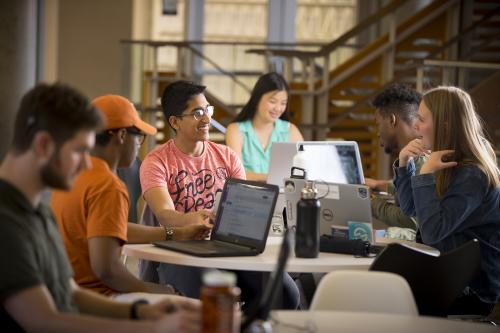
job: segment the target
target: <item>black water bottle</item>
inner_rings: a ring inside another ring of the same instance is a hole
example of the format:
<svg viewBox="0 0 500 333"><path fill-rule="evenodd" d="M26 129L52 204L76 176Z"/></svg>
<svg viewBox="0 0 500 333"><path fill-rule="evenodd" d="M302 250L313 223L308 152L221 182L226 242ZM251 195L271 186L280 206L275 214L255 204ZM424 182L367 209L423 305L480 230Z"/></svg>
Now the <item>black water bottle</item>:
<svg viewBox="0 0 500 333"><path fill-rule="evenodd" d="M319 251L319 226L320 202L317 198L317 191L314 186L313 182L306 181L306 185L301 191L301 198L297 204L297 222L295 248L295 253L296 257L305 258L317 258Z"/></svg>

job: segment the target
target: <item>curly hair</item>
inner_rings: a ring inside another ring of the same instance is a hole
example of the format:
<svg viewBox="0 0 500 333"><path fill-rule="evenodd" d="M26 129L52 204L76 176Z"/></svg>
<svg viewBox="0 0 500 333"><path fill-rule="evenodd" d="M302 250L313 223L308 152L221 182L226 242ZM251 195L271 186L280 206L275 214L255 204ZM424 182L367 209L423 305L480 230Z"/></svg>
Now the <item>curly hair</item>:
<svg viewBox="0 0 500 333"><path fill-rule="evenodd" d="M406 124L412 125L416 118L420 102L422 98L421 94L407 86L400 84L394 84L376 96L372 102L372 106L376 108L383 117L389 116L391 114L397 114Z"/></svg>

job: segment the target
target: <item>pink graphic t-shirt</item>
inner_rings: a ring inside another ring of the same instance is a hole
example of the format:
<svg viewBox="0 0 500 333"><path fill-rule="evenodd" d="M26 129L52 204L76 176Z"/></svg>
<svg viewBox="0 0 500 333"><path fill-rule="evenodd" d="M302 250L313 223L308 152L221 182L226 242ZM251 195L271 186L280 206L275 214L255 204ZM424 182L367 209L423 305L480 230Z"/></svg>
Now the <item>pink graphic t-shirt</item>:
<svg viewBox="0 0 500 333"><path fill-rule="evenodd" d="M212 210L216 193L222 191L226 178L233 178L246 179L246 175L240 159L233 150L226 146L207 141L204 142L204 152L199 156L195 157L187 155L177 148L173 139L171 139L148 154L141 165L140 172L140 178L143 194L150 189L156 187L166 187L173 201L176 211L183 212L197 211L204 208Z"/></svg>

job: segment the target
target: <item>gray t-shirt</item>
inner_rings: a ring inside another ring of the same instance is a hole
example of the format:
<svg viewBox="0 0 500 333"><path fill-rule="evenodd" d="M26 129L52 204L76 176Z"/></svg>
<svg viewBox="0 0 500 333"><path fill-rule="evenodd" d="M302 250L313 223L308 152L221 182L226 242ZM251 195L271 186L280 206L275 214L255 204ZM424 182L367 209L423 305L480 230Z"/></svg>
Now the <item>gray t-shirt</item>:
<svg viewBox="0 0 500 333"><path fill-rule="evenodd" d="M14 294L28 288L43 285L47 287L53 299L58 310L62 312L77 312L77 308L73 302L70 283L73 273L66 254L63 242L58 232L57 225L48 207L41 205L35 209L24 195L7 182L0 180L0 265L2 274L0 274L0 299L2 305L0 309L0 321L3 327L9 327L9 331L15 331L20 329L3 307L4 301Z"/></svg>

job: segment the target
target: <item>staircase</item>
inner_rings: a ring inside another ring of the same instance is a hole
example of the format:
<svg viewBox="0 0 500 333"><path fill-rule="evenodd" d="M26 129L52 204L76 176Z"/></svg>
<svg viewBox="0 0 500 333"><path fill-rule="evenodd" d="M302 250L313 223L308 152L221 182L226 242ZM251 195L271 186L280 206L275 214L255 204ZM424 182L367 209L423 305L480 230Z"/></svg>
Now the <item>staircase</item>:
<svg viewBox="0 0 500 333"><path fill-rule="evenodd" d="M443 0L433 2L396 27L392 37L390 32L380 37L365 47L348 60L329 73L328 106L328 114L326 139L340 139L357 141L361 151L365 175L369 177L376 177L384 173L380 168L385 168L385 174L389 173L388 165L390 159L386 159L385 166L378 158L384 155L379 146L373 115L373 108L369 105L373 97L385 87L393 82L402 82L415 87L416 82L414 70L408 71L408 65L426 57L436 48L441 46L449 37L449 22L453 14L453 7L456 2ZM440 70L430 69L424 71L425 82L438 82L442 74ZM324 86L320 79L315 85Z"/></svg>
<svg viewBox="0 0 500 333"><path fill-rule="evenodd" d="M469 61L487 63L500 63L500 2L497 0L475 0L469 2L469 8L465 8L469 13L465 14L462 21L463 25L476 23L480 21L486 16L490 17L488 20L480 24L464 41L461 46L461 50L460 58ZM471 72L465 81L464 86L469 89L474 87L487 78L492 75L491 71L477 70Z"/></svg>
<svg viewBox="0 0 500 333"><path fill-rule="evenodd" d="M473 5L473 19L459 27L460 1L436 0L397 26L393 34L390 32L376 39L342 64L328 73L328 83L324 84L324 79L317 79L314 85L317 90L327 87L328 99L327 120L326 124L317 124L317 133L326 132L323 137L316 135L315 139L341 139L357 141L361 151L366 177L377 177L390 175L390 159L380 150L370 101L385 87L394 82L401 82L417 88L416 67L426 59L441 60L460 59L460 46L467 51L467 60L500 63L500 49L499 24L500 4L496 1L475 1ZM424 89L443 84L459 84L457 71L434 66L424 66L422 80ZM468 90L492 75L492 70L487 71L468 71L472 76L465 75L467 83L461 85ZM315 101L314 108L319 114L323 103L320 96ZM303 103L294 105L300 98L294 97L292 101L291 109L303 109ZM487 117L498 117L498 110L500 103L497 96L495 106L488 104L497 112ZM470 39L461 39L458 30L469 30ZM295 122L300 123L300 113L296 112ZM291 86L300 87L300 82L294 82ZM472 46L464 46L467 41ZM490 110L485 108L485 115ZM322 117L317 114L316 120ZM472 29L473 24L478 25Z"/></svg>

